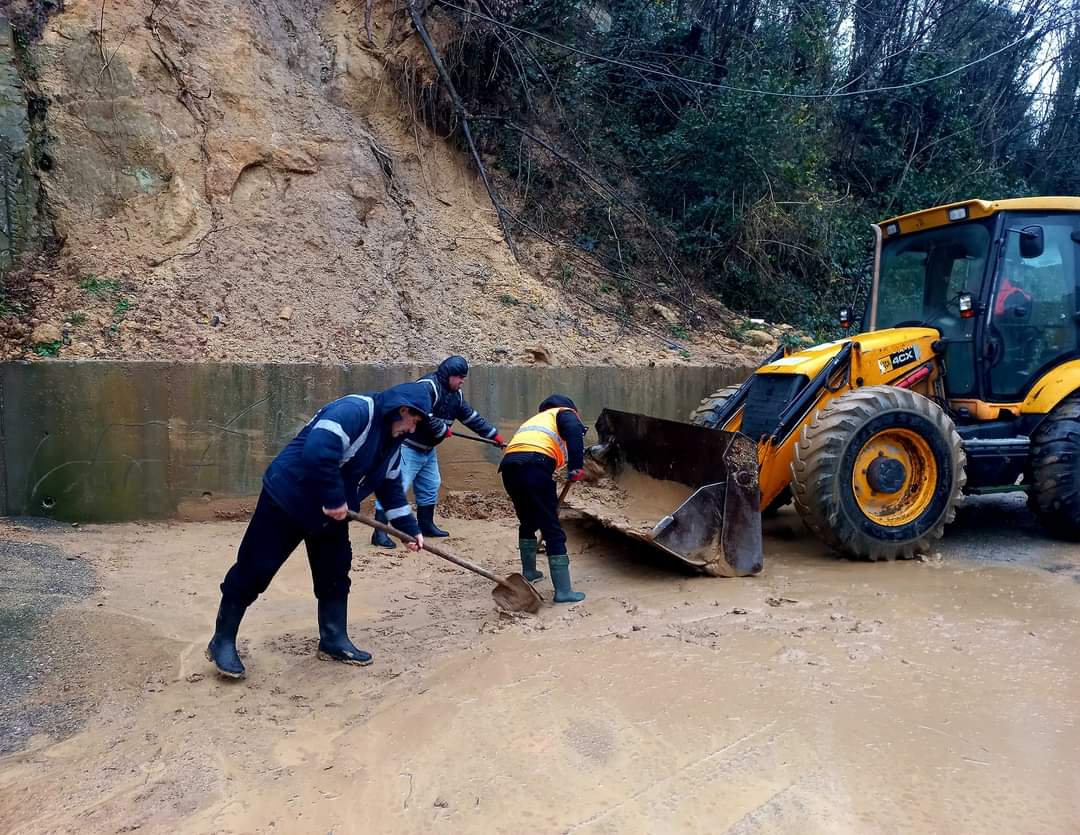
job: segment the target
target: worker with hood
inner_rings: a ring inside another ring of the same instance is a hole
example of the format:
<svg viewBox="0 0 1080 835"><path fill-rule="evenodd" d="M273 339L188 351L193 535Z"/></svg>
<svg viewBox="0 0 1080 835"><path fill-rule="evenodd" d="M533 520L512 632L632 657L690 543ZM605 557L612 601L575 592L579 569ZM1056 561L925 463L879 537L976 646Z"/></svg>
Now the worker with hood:
<svg viewBox="0 0 1080 835"><path fill-rule="evenodd" d="M409 550L418 550L424 543L402 488L401 443L430 412L432 397L429 386L409 382L381 392L347 395L321 408L270 464L263 477L262 491L238 551L237 558L221 585L222 596L214 634L205 654L223 675L240 679L246 672L236 649L237 630L246 610L268 587L273 577L302 540L306 545L317 603L319 633L318 658L356 665L371 664L372 655L356 648L347 636L347 611L352 553L348 533L348 512L358 510L362 500L373 492L386 508L384 515L398 529L417 538Z"/></svg>
<svg viewBox="0 0 1080 835"><path fill-rule="evenodd" d="M496 427L479 414L464 398L461 392L470 367L465 357L454 355L444 360L434 372L417 381L428 388L434 400L430 417L421 422L412 436L406 439L402 451L402 470L403 486L406 491L412 488L415 497L420 530L426 537L444 537L450 535L435 524L434 516L441 484L441 477L435 448L452 434L451 426L456 419L477 435L502 445L503 440ZM374 531L371 544L384 548L395 548L393 540L384 532ZM381 502L376 503L376 520L387 522Z"/></svg>
<svg viewBox="0 0 1080 835"><path fill-rule="evenodd" d="M538 413L523 424L508 444L500 466L504 486L513 503L519 523L519 549L523 575L530 581L542 580L543 574L536 569L537 544L536 531L540 530L546 543L548 564L555 591L555 603L575 603L584 599L586 594L572 590L565 534L558 518L558 499L554 478L556 471L566 466L568 482L580 481L583 476L585 426L580 419L573 400L554 393L539 405Z"/></svg>

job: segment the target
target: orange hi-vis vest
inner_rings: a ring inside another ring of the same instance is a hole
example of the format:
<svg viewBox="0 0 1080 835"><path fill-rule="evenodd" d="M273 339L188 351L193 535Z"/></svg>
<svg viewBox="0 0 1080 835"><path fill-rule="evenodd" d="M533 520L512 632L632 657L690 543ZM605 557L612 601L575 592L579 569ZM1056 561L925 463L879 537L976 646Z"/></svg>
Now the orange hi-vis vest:
<svg viewBox="0 0 1080 835"><path fill-rule="evenodd" d="M556 469L562 468L567 463L567 447L557 429L557 416L562 411L575 411L566 407L558 407L543 411L526 421L517 431L506 448L504 453L525 452L541 453L553 458L556 463Z"/></svg>

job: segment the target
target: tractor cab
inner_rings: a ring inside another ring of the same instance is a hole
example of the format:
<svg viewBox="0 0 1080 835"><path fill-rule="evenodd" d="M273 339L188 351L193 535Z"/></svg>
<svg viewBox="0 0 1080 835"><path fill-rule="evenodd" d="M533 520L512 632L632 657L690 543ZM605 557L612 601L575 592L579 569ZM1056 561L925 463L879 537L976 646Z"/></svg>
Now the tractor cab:
<svg viewBox="0 0 1080 835"><path fill-rule="evenodd" d="M942 337L945 392L958 419L995 417L984 405L1021 403L1044 374L1080 352L1080 307L1077 302L1080 279L1080 198L1034 198L992 202L973 200L906 215L879 224L874 279L864 324L867 331L921 324L938 330Z"/></svg>

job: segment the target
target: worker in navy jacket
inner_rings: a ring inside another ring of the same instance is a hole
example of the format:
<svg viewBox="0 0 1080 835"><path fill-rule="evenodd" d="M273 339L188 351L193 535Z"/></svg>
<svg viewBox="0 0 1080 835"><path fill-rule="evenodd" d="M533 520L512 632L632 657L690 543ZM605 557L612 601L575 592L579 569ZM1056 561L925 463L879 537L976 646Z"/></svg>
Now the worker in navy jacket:
<svg viewBox="0 0 1080 835"><path fill-rule="evenodd" d="M306 545L318 607L319 634L318 657L356 665L371 664L371 655L354 647L347 635L347 611L352 553L348 533L348 510L358 510L362 500L373 492L386 509L385 516L398 530L416 537L409 550L419 550L423 541L402 487L401 443L431 411L432 395L429 386L409 382L377 393L347 395L323 407L269 465L254 514L240 545L236 561L225 576L215 632L205 653L221 674L238 679L246 672L236 649L236 632L247 608L267 589L273 577L302 540Z"/></svg>
<svg viewBox="0 0 1080 835"><path fill-rule="evenodd" d="M424 537L445 537L449 534L437 526L434 517L441 481L436 449L441 442L452 435L451 426L456 419L478 436L494 441L501 445L503 441L496 427L479 414L463 397L461 390L469 371L468 361L463 357L455 355L444 360L434 372L421 378L418 382L428 387L434 399L431 416L423 421L412 436L406 439L402 451L403 485L406 491L411 487L416 500L419 525ZM396 547L389 536L376 530L372 537L372 544L384 548ZM380 501L376 505L376 520L385 522L383 506Z"/></svg>

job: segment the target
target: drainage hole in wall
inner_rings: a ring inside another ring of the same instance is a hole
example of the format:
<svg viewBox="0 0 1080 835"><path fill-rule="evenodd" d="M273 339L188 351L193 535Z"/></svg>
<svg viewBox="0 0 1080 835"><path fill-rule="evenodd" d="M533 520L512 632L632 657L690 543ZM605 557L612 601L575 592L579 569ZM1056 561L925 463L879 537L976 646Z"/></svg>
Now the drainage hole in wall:
<svg viewBox="0 0 1080 835"><path fill-rule="evenodd" d="M51 496L47 496L42 498L42 508L46 511L52 510L55 506L55 501Z"/></svg>

